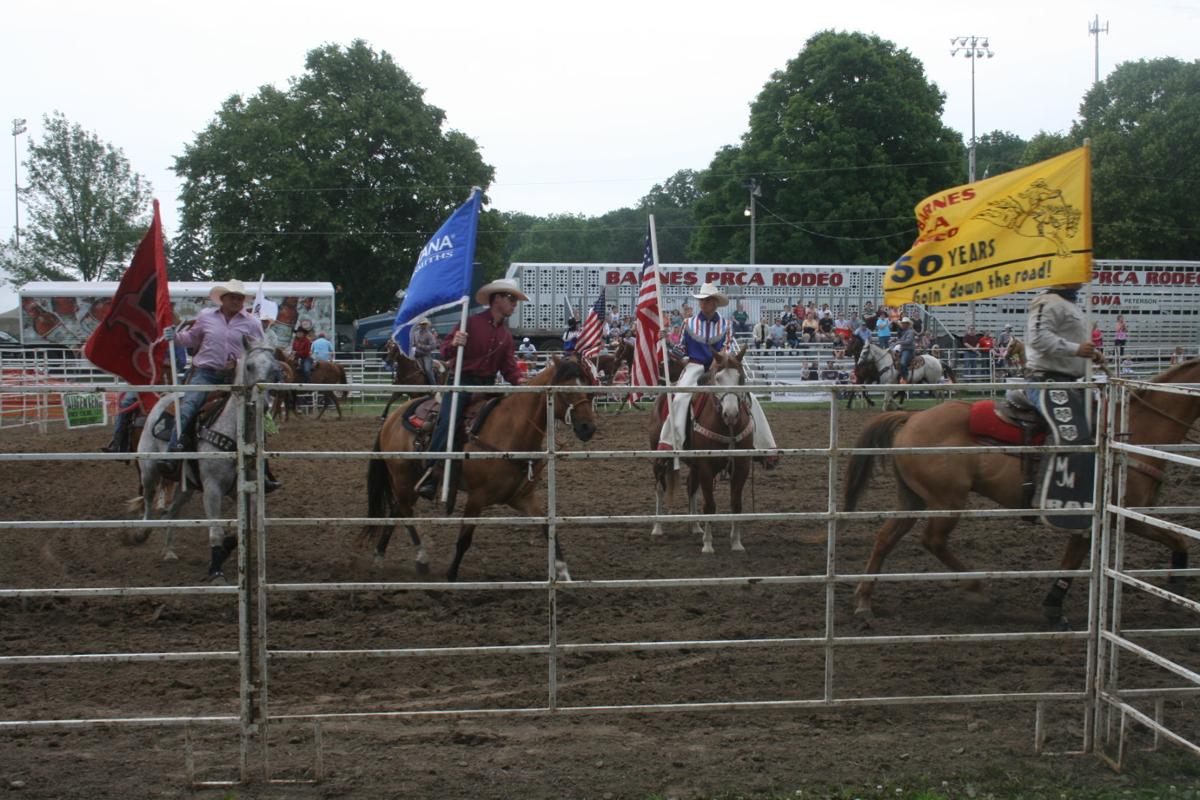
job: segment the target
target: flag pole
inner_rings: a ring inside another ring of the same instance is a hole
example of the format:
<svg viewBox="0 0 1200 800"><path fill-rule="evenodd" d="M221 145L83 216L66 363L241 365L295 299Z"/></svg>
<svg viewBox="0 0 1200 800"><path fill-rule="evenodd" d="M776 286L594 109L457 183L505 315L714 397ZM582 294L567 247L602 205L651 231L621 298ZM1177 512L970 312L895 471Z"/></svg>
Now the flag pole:
<svg viewBox="0 0 1200 800"><path fill-rule="evenodd" d="M447 439L446 451L447 455L454 450L457 412L461 391L453 391L451 397L450 418ZM441 501L444 505L448 498L452 466L452 462L447 460L443 472L442 480ZM463 357L465 345L459 345L457 349L454 380L455 388L460 384L463 366ZM462 301L462 307L458 331L466 332L470 296L463 296Z"/></svg>
<svg viewBox="0 0 1200 800"><path fill-rule="evenodd" d="M669 373L669 358L666 338L661 336L663 331L669 333L668 323L670 318L664 313L661 291L655 222L653 213L649 217L652 263L656 300L656 304L660 319L660 338L659 345L661 349L663 364L663 376L666 387L671 388L671 381ZM675 411L672 393L666 393L670 436L672 449L678 451L675 429ZM682 465L677 451L673 457L673 469L678 471Z"/></svg>

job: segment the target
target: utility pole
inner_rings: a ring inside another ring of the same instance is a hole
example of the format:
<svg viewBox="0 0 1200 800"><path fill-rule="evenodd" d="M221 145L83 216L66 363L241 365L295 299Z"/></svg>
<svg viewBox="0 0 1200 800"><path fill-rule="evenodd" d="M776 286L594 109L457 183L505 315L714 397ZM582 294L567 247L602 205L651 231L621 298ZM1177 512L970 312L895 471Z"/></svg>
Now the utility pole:
<svg viewBox="0 0 1200 800"><path fill-rule="evenodd" d="M1098 13L1093 22L1089 22L1089 35L1095 36L1095 40L1094 83L1098 83L1100 79L1099 64L1099 34L1102 32L1107 34L1109 31L1109 23L1106 21L1103 28L1100 27Z"/></svg>
<svg viewBox="0 0 1200 800"><path fill-rule="evenodd" d="M13 118L12 123L12 134L14 142L14 239L15 247L18 251L20 246L19 237L19 192L18 169L18 153L17 136L27 131L26 118Z"/></svg>
<svg viewBox="0 0 1200 800"><path fill-rule="evenodd" d="M762 192L756 178L750 177L745 184L745 188L749 190L750 196L749 206L745 209L744 214L750 218L750 237L749 264L753 266L756 262L756 198L761 196Z"/></svg>

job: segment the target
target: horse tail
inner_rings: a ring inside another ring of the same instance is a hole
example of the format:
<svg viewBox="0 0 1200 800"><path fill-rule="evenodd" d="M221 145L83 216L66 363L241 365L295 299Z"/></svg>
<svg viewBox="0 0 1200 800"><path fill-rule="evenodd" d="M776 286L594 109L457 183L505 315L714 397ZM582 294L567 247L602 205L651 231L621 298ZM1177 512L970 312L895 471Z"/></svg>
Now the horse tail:
<svg viewBox="0 0 1200 800"><path fill-rule="evenodd" d="M374 518L390 516L394 509L396 500L387 463L383 458L374 458L369 460L367 482L368 516ZM367 525L358 537L358 543L364 547L374 547L382 536L390 531L391 525ZM380 453L382 430L376 437L372 452Z"/></svg>
<svg viewBox="0 0 1200 800"><path fill-rule="evenodd" d="M892 446L895 434L913 412L903 411L883 413L871 421L861 432L855 442L854 448L888 448ZM846 473L843 505L845 511L853 511L868 483L873 471L875 454L855 454L850 457Z"/></svg>
<svg viewBox="0 0 1200 800"><path fill-rule="evenodd" d="M949 363L945 361L941 362L944 373L950 383L957 383L955 372Z"/></svg>

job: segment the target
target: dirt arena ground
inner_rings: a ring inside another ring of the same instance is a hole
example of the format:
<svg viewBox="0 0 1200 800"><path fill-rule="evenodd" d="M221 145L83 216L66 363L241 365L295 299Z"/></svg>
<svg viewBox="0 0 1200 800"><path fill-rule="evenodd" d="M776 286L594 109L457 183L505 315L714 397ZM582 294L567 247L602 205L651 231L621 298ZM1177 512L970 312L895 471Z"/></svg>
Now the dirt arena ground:
<svg viewBox="0 0 1200 800"><path fill-rule="evenodd" d="M1005 787L1134 786L1145 780L1197 785L1200 763L1176 750L1143 755L1149 734L1135 733L1129 773L1116 775L1094 758L1035 755L1033 705L946 705L845 709L593 714L555 717L337 721L323 726L325 780L317 785L239 787L238 797L693 797L733 792L781 796L835 785L888 786L946 786L962 795ZM546 641L548 604L543 592L393 592L275 594L269 608L270 647L284 650L530 644ZM271 713L535 707L547 703L545 656L506 657L277 659L271 662ZM565 590L557 599L560 643L816 637L825 633L824 586L742 585L732 588ZM777 646L746 649L677 649L571 655L558 659L559 703L566 706L821 698L826 657L819 647ZM0 600L0 655L234 649L237 610L231 597ZM833 694L838 698L1083 689L1085 646L1079 639L1046 642L848 646L833 651ZM0 720L238 713L235 662L166 663L149 664L0 666ZM0 786L22 797L188 796L182 728L116 727L97 730L0 732ZM560 531L575 579L818 574L825 570L825 525L819 522L746 524L744 553L730 553L726 527L717 526L717 554L701 556L698 537L677 524L653 541L647 525L609 525ZM162 533L140 546L124 545L122 532L72 525L49 531L0 531L0 588L197 584L208 566L207 536L198 530L180 535L179 561L161 561ZM1041 631L1044 579L993 583L990 603L975 602L954 584L888 583L876 590L877 625L865 636ZM111 463L2 463L4 519L122 519L135 486L133 467ZM269 580L280 583L416 579L407 537L395 536L384 568L374 569L349 528L276 526L269 531ZM284 488L269 499L274 516L365 516L365 461L279 461ZM564 515L652 513L653 494L647 463L611 460L561 463L558 498ZM963 522L951 541L974 567L999 569L1054 568L1062 552L1062 535L1011 520ZM546 547L530 528L481 528L463 564L462 580L536 580L546 573ZM796 457L753 481L758 511L813 511L826 507L826 462ZM283 450L367 450L378 423L363 415L286 424L271 446ZM274 777L306 780L313 772L312 724L280 723L271 727L270 756ZM219 779L235 775L237 737L231 728L198 727L194 732L198 778ZM90 451L105 441L106 431L0 431L5 451ZM777 408L769 412L781 447L822 447L828 442L828 412ZM644 447L645 416L604 414L598 435L586 446L560 431L565 447L616 451ZM1126 594L1126 628L1195 628L1195 620L1156 601ZM1047 749L1067 752L1081 746L1082 708L1061 703L1048 714ZM861 571L878 523L862 523L843 532L835 562L838 572ZM911 533L887 563L890 571L941 571ZM1167 723L1200 738L1200 700L1168 702ZM1155 649L1200 670L1200 649L1189 638L1154 639ZM433 576L443 575L453 553L454 529L438 527L432 536ZM856 634L850 585L835 589L834 625L839 633ZM1180 681L1126 659L1127 685L1174 686ZM1140 540L1130 547L1130 566L1165 567L1166 552ZM883 511L894 505L890 468L880 474L866 507ZM1195 486L1174 473L1164 504L1197 504ZM857 410L841 417L839 440L847 445L871 414ZM1087 581L1075 581L1067 615L1084 623Z"/></svg>

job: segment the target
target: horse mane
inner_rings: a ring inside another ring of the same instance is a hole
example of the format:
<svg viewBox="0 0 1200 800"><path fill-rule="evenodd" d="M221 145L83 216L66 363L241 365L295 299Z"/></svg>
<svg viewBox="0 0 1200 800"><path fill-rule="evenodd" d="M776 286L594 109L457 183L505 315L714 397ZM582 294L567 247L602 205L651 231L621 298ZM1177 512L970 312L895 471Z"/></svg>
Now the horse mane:
<svg viewBox="0 0 1200 800"><path fill-rule="evenodd" d="M573 358L562 358L543 369L527 381L526 385L543 386L559 381L575 379L585 380L579 362Z"/></svg>
<svg viewBox="0 0 1200 800"><path fill-rule="evenodd" d="M1154 383L1185 383L1189 381L1180 380L1179 376L1186 371L1200 367L1200 358L1193 358L1176 365L1170 367L1166 370L1152 377L1149 382ZM1146 389L1137 389L1132 393L1135 398L1144 400L1151 391Z"/></svg>

